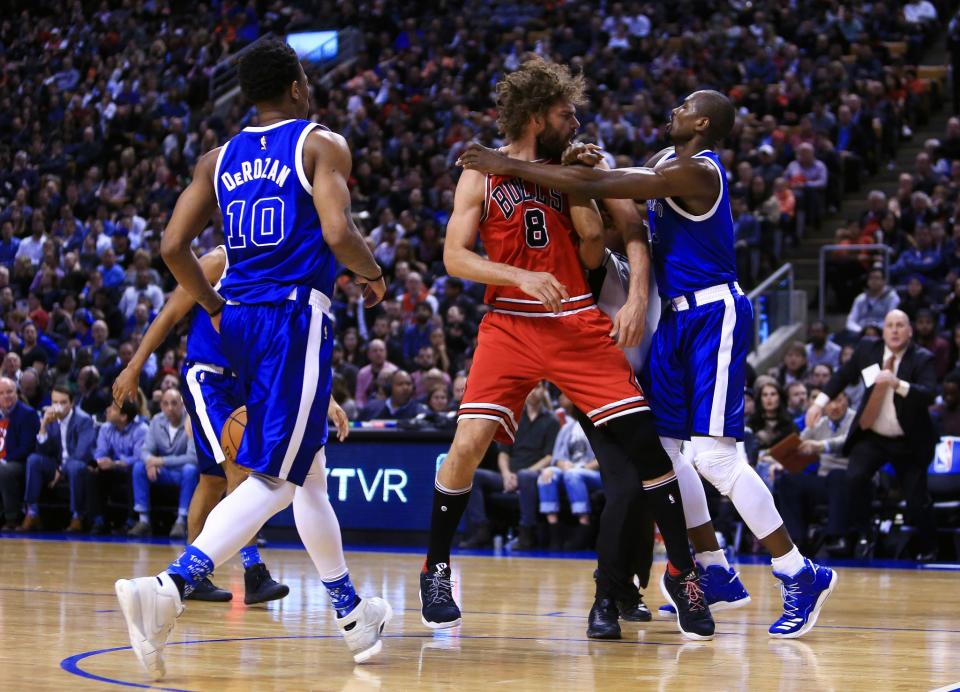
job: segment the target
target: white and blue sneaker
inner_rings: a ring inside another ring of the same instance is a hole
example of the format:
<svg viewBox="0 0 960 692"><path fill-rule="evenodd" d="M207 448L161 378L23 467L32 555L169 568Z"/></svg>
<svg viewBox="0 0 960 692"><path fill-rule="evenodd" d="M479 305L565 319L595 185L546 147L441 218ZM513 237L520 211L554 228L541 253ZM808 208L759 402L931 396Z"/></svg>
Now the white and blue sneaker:
<svg viewBox="0 0 960 692"><path fill-rule="evenodd" d="M782 582L781 589L784 605L784 613L769 629L770 636L776 638L799 638L815 626L821 608L835 587L838 579L837 573L830 569L816 564L805 558L805 567L792 578L775 572L774 576Z"/></svg>
<svg viewBox="0 0 960 692"><path fill-rule="evenodd" d="M719 565L711 565L705 568L698 564L701 587L704 593L707 604L712 612L734 609L747 605L752 601L737 573L732 568L726 569ZM672 605L667 604L658 608L658 616L662 618L671 618L675 616L675 611Z"/></svg>

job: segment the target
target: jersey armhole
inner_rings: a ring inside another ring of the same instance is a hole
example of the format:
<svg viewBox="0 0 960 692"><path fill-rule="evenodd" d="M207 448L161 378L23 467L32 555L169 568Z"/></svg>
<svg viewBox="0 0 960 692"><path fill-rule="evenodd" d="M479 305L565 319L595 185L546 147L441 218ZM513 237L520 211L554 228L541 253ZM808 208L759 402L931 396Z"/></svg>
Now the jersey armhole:
<svg viewBox="0 0 960 692"><path fill-rule="evenodd" d="M307 137L315 128L319 127L319 123L310 123L304 127L297 141L294 155L296 172L301 185L308 195L313 195L313 187L311 183L307 178L303 162L303 150Z"/></svg>
<svg viewBox="0 0 960 692"><path fill-rule="evenodd" d="M228 146L230 142L228 141L222 145L218 153L214 173L214 180L213 180L216 199L219 207L220 204L219 191L219 177L221 165Z"/></svg>
<svg viewBox="0 0 960 692"><path fill-rule="evenodd" d="M484 189L484 195L480 218L480 224L484 223L488 214L491 179L491 174L485 174Z"/></svg>
<svg viewBox="0 0 960 692"><path fill-rule="evenodd" d="M710 210L704 214L698 215L691 214L683 209L670 197L666 197L665 200L672 209L679 215L688 220L698 222L710 219L716 211L723 197L725 189L725 184L724 175L718 163L708 156L702 155L707 152L702 152L692 157L707 160L713 167L719 176L720 187L715 201Z"/></svg>

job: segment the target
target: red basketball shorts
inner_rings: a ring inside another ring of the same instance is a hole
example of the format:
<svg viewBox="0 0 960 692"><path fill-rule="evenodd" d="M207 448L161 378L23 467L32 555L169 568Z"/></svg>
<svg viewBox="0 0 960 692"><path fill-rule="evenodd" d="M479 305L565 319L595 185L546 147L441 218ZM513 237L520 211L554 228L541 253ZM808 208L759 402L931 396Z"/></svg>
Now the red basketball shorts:
<svg viewBox="0 0 960 692"><path fill-rule="evenodd" d="M512 443L526 397L539 380L547 380L556 386L597 425L637 411L649 411L649 407L628 360L609 335L613 323L600 309L593 308L560 317L544 316L540 317L516 316L493 312L487 314L480 325L477 346L463 399L458 411L458 419L476 418L494 420L501 424L495 439Z"/></svg>

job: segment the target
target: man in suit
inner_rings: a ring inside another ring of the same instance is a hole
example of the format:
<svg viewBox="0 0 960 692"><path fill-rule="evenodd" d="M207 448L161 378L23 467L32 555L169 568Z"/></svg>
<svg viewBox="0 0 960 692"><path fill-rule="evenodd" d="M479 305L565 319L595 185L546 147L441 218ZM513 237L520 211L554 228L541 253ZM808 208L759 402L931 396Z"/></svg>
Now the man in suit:
<svg viewBox="0 0 960 692"><path fill-rule="evenodd" d="M414 390L412 378L406 371L398 370L390 375L389 386L384 388L387 392L387 399L372 399L362 410L359 417L361 421L376 420L409 420L426 411L426 407L422 404L413 399Z"/></svg>
<svg viewBox="0 0 960 692"><path fill-rule="evenodd" d="M4 514L3 530L13 530L17 527L23 498L23 481L28 456L33 452L36 446L36 437L39 426L39 419L35 410L18 400L16 381L6 377L0 377L0 435L3 441L0 453L0 493Z"/></svg>
<svg viewBox="0 0 960 692"><path fill-rule="evenodd" d="M90 353L90 360L97 368L99 372L104 373L114 367L117 361L117 351L106 342L109 337L109 329L106 323L102 320L97 320L92 326L91 331L93 338L93 344L83 348Z"/></svg>
<svg viewBox="0 0 960 692"><path fill-rule="evenodd" d="M927 467L933 455L937 438L928 408L934 401L937 383L932 353L912 343L912 330L909 319L903 311L894 309L885 316L882 340L864 337L852 356L831 379L808 412L806 418L806 427L813 427L819 419L826 404L848 386L862 379L867 388L842 450L849 458L850 525L867 538L860 546L870 548L870 518L871 480L878 469L888 462L893 464L907 507L907 522L917 530L918 559L931 558L935 551L935 531L927 487Z"/></svg>
<svg viewBox="0 0 960 692"><path fill-rule="evenodd" d="M52 404L44 410L37 436L37 451L27 457L25 502L27 506L27 515L17 531L32 531L40 528L38 501L44 485L54 486L63 474L69 481L72 518L66 531L82 531L88 468L92 464L96 433L93 419L83 411L73 406L73 395L70 389L62 385L56 385L51 395Z"/></svg>

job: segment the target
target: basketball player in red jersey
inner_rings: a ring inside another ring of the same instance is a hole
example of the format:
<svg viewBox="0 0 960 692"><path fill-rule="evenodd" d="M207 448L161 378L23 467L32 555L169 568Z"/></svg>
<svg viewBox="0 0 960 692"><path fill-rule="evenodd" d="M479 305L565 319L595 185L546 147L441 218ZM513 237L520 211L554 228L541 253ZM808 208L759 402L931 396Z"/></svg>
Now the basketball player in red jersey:
<svg viewBox="0 0 960 692"><path fill-rule="evenodd" d="M452 447L436 477L428 553L421 575L422 622L433 629L459 625L462 614L452 595L449 546L466 506L476 468L493 438L508 443L514 438L524 400L535 383L545 378L555 384L589 417L600 433L625 451L623 464L602 467L608 507L633 502L642 491L661 530L670 561L663 594L677 607L679 630L690 639L711 639L715 630L688 548L680 491L670 460L659 443L650 410L627 359L611 337L614 325L597 307L587 282L585 268L598 267L603 257L603 223L593 202L508 178L465 171L459 181L445 242L444 261L449 274L488 285L485 301L491 309L482 322ZM560 66L533 58L497 84L498 126L509 143L504 150L510 157L558 162L577 129L576 106L583 102L584 80ZM601 533L597 546L600 559L616 560L623 534ZM478 230L489 258L474 252ZM515 488L515 475L504 472L504 490Z"/></svg>

